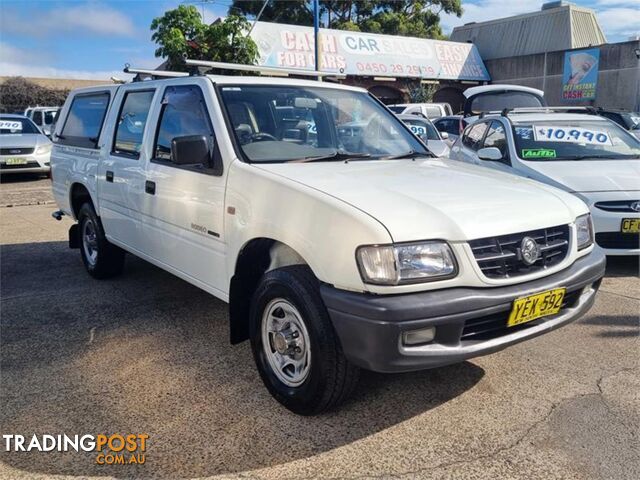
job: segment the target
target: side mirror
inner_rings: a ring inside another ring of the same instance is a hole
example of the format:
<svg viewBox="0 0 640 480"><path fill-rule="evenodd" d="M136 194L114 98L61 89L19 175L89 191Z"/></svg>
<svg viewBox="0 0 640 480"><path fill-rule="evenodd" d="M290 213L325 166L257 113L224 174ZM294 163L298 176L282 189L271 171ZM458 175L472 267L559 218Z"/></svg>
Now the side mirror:
<svg viewBox="0 0 640 480"><path fill-rule="evenodd" d="M449 137L449 136L448 132L440 132L440 135L443 140L448 139Z"/></svg>
<svg viewBox="0 0 640 480"><path fill-rule="evenodd" d="M172 138L171 147L171 161L177 165L196 165L201 164L207 167L210 166L211 153L208 138L204 135L193 135Z"/></svg>
<svg viewBox="0 0 640 480"><path fill-rule="evenodd" d="M501 152L497 147L488 147L480 149L477 153L478 157L482 160L496 161L500 161L504 158Z"/></svg>

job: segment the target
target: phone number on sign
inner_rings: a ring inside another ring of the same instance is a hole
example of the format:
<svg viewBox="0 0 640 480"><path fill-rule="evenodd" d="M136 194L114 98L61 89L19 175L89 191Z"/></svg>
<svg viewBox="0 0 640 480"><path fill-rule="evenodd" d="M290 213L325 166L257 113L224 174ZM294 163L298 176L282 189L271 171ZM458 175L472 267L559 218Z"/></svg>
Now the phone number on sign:
<svg viewBox="0 0 640 480"><path fill-rule="evenodd" d="M413 65L403 64L387 64L372 62L357 62L356 65L357 70L362 73L378 74L407 75L417 76L426 75L435 75L436 73L434 68L430 66Z"/></svg>

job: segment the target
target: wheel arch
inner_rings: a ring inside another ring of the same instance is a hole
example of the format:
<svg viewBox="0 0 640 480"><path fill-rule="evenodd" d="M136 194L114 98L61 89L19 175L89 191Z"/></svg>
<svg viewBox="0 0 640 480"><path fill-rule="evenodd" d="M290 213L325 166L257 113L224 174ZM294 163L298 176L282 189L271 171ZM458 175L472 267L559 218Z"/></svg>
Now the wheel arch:
<svg viewBox="0 0 640 480"><path fill-rule="evenodd" d="M77 220L80 209L85 202L90 202L96 211L96 215L98 214L95 202L94 202L89 189L81 182L75 182L71 184L69 191L69 204L74 217Z"/></svg>
<svg viewBox="0 0 640 480"><path fill-rule="evenodd" d="M286 266L295 265L309 265L307 261L293 248L286 244L271 238L262 237L249 240L241 248L236 259L234 271L230 281L229 302L230 340L233 345L249 339L249 319L251 298L263 274L269 271Z"/></svg>

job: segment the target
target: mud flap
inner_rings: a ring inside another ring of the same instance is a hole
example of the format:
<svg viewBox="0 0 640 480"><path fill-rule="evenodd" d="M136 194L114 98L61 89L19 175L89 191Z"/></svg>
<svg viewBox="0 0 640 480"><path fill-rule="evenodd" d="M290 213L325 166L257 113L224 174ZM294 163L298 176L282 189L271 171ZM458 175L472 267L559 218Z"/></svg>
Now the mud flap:
<svg viewBox="0 0 640 480"><path fill-rule="evenodd" d="M68 234L69 248L74 249L80 248L79 225L77 224L73 224L70 228Z"/></svg>

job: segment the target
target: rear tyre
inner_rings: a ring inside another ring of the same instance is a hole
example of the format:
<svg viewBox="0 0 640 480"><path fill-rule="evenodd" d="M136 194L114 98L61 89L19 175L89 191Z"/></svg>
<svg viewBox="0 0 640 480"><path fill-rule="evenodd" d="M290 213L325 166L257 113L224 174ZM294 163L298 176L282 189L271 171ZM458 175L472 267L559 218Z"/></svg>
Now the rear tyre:
<svg viewBox="0 0 640 480"><path fill-rule="evenodd" d="M353 390L357 382L359 369L348 362L343 353L339 340L320 296L317 279L307 266L289 266L266 273L262 278L252 300L250 319L250 331L253 354L261 378L273 397L292 412L303 415L314 415L335 407L345 400Z"/></svg>
<svg viewBox="0 0 640 480"><path fill-rule="evenodd" d="M125 251L112 244L106 239L102 225L93 207L90 203L86 203L81 206L78 216L79 232L80 237L79 241L81 254L83 262L88 273L93 277L99 279L106 279L120 274L123 271Z"/></svg>

